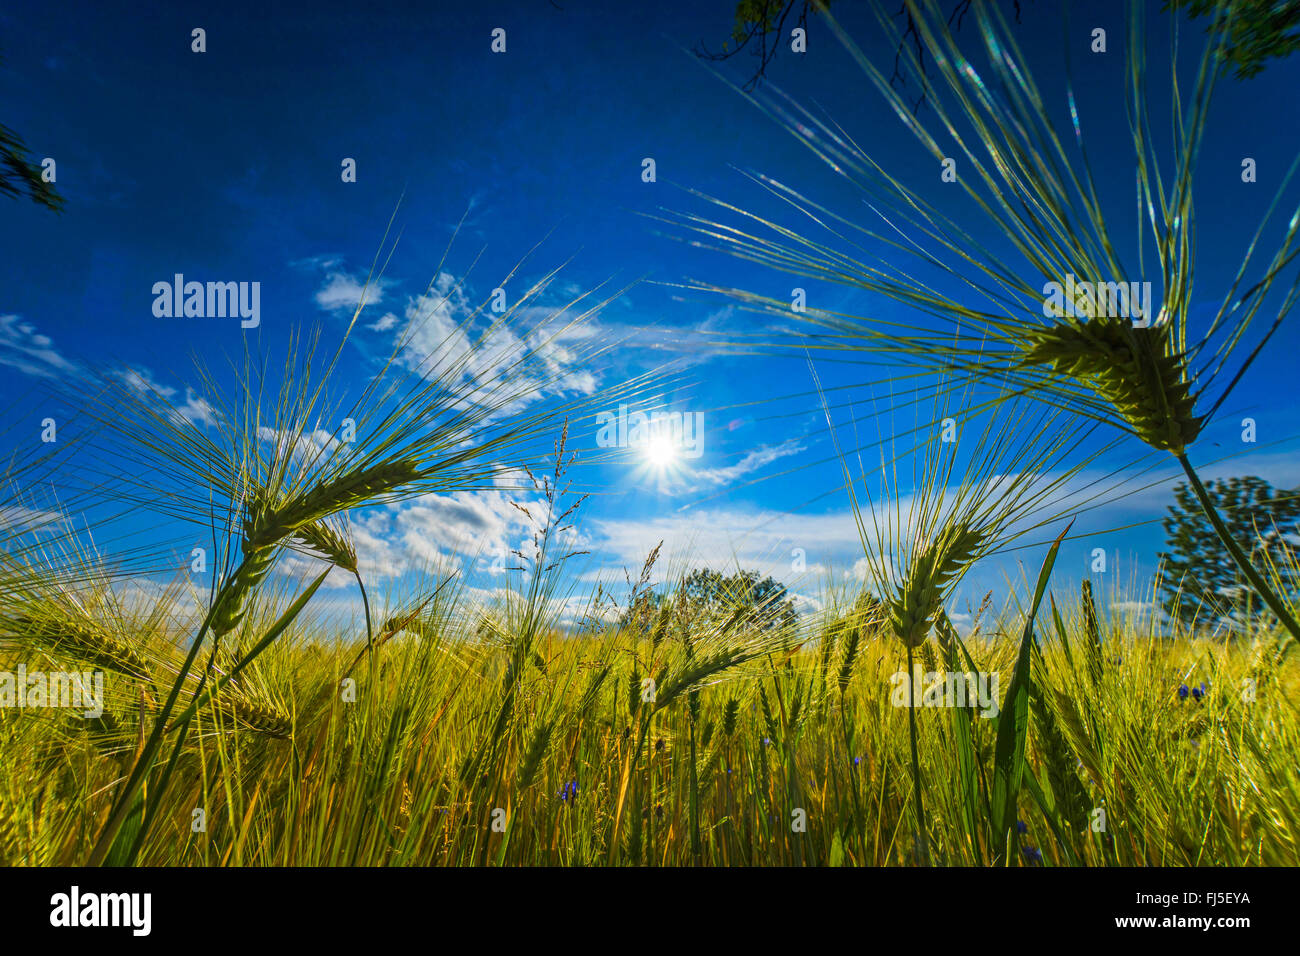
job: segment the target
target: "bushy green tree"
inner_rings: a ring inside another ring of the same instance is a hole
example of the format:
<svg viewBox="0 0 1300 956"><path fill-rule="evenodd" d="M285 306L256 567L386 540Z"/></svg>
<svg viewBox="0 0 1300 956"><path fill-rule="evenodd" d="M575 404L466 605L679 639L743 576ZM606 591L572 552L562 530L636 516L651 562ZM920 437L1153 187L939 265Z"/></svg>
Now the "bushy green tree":
<svg viewBox="0 0 1300 956"><path fill-rule="evenodd" d="M740 0L735 5L734 23L730 39L724 43L721 51L712 50L704 43L698 44L695 51L701 58L714 61L730 59L746 49L750 50L759 63L743 88L747 92L753 91L765 77L768 66L774 59L783 42L788 44L791 30L797 27L807 30L810 15L829 9L831 0ZM906 84L906 79L898 67L898 59L909 46L917 55L922 88L915 91L914 112L925 102L928 84L924 51L911 8L904 1L895 16L904 19L891 85L897 83ZM950 0L948 24L958 30L971 10L974 0ZM1009 0L1009 8L1019 24L1022 0Z"/></svg>
<svg viewBox="0 0 1300 956"><path fill-rule="evenodd" d="M650 590L640 592L621 618L620 624L649 630L655 622L663 601L668 600L675 604L677 617L683 622L713 622L733 616L739 611L742 619L765 630L794 625L798 616L786 587L769 576L761 577L756 571L748 570L729 575L707 569L698 568L682 579L675 592L666 595Z"/></svg>
<svg viewBox="0 0 1300 956"><path fill-rule="evenodd" d="M1232 17L1224 55L1237 79L1246 79L1258 74L1264 67L1264 61L1273 58L1284 58L1300 47L1300 4L1293 0L1236 0L1222 9ZM1212 27L1214 18L1222 0L1166 0L1165 9L1185 9L1192 18L1211 17L1211 25L1206 27L1208 33Z"/></svg>
<svg viewBox="0 0 1300 956"><path fill-rule="evenodd" d="M1175 487L1175 503L1164 522L1168 551L1161 554L1164 569L1161 585L1165 613L1189 623L1194 620L1209 624L1227 620L1233 627L1267 620L1266 608L1256 599L1250 602L1246 582L1204 514L1188 485L1182 482ZM1294 593L1300 583L1292 568L1300 513L1300 492L1276 489L1261 477L1249 476L1206 482L1207 489L1234 539L1250 552L1253 563L1262 570L1271 565L1277 569L1288 592Z"/></svg>
<svg viewBox="0 0 1300 956"><path fill-rule="evenodd" d="M700 610L711 616L726 616L741 610L750 621L765 629L794 625L798 615L785 587L770 576L760 578L758 572L750 570L728 575L705 569L697 569L685 578L681 586L688 608Z"/></svg>
<svg viewBox="0 0 1300 956"><path fill-rule="evenodd" d="M43 179L41 169L27 157L27 147L17 133L0 123L0 194L19 199L24 193L33 201L55 211L62 211L63 201L51 184Z"/></svg>

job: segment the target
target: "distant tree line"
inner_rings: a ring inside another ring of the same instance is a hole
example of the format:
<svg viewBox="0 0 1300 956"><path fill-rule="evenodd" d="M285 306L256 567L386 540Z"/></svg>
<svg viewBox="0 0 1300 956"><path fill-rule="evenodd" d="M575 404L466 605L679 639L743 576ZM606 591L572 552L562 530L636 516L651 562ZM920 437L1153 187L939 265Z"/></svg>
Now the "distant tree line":
<svg viewBox="0 0 1300 956"><path fill-rule="evenodd" d="M652 627L665 600L674 601L674 614L682 621L689 621L697 628L700 624L721 623L732 617L745 624L767 630L796 625L798 614L785 586L769 576L761 576L755 570L745 570L729 575L707 569L695 569L669 594L648 590L640 592L622 615L620 624L646 630Z"/></svg>

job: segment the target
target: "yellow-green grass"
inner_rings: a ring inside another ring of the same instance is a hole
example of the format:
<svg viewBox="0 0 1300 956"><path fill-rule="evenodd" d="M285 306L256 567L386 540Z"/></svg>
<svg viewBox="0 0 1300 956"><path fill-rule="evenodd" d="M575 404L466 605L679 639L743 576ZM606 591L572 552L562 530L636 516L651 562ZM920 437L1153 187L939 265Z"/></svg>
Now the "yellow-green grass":
<svg viewBox="0 0 1300 956"><path fill-rule="evenodd" d="M511 622L498 619L485 635L480 609L443 602L414 633L402 633L378 648L376 666L354 669L355 695L341 682L366 634L335 625L298 623L197 715L136 863L149 865L916 865L907 707L896 706L893 675L905 668L905 649L873 621L855 636L844 620L803 635L747 632L745 623L719 625L674 614L665 631L538 635L530 663L513 673ZM1012 865L1297 865L1300 799L1299 667L1270 656L1272 642L1160 636L1154 628L1102 613L1097 644L1079 603L1058 598L1039 612L1027 760L1043 802L1026 783L1019 796L1020 843L1006 856ZM0 853L5 864L83 864L143 740L159 704L152 689L133 675L109 670L104 717L94 721L72 711L0 709L5 772L0 782ZM987 865L996 857L986 817L997 721L952 708L918 707L919 757L925 792L929 861L936 865ZM998 674L1005 695L1018 653L1021 621L985 624L963 643L977 669ZM103 627L154 669L156 685L165 686L181 655L174 634L133 631L107 620ZM0 647L0 670L76 668L78 647L7 640ZM967 814L954 739L961 721L968 723L975 754L976 812ZM739 650L747 660L684 684L712 656ZM932 638L916 651L919 669L941 670L945 649ZM205 810L206 831L194 832L195 809ZM1206 682L1209 695L1178 697ZM646 701L646 677L655 680L655 701Z"/></svg>

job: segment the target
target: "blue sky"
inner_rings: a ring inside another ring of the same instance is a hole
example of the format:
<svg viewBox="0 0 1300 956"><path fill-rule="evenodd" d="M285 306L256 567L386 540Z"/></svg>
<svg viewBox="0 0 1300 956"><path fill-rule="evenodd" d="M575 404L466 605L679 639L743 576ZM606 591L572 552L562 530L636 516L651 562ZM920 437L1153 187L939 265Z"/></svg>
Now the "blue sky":
<svg viewBox="0 0 1300 956"><path fill-rule="evenodd" d="M585 579L633 573L660 538L678 566L758 567L816 604L825 572L841 576L862 557L838 465L802 359L722 354L706 333L761 330L760 319L672 285L693 278L787 296L793 279L672 240L648 217L661 208L708 212L685 188L771 209L736 168L766 172L828 202L857 202L816 158L689 54L701 39L716 47L731 32L732 1L631 4L524 3L332 5L143 4L129 16L94 3L0 12L0 121L21 133L36 158L54 157L67 211L59 217L30 203L6 201L0 277L0 396L8 404L47 384L72 385L105 363L133 369L203 417L193 360L216 366L249 347L275 361L296 329L319 326L326 339L341 334L394 207L402 239L349 347L344 386L360 389L434 275L458 222L465 219L443 268L480 300L536 245L509 292L565 262L561 283L546 294L557 305L563 290L640 281L592 320L601 333L627 342L584 373L598 387L669 361L680 362L691 384L667 396L675 408L706 415L704 452L667 480L627 461L585 467L580 484L595 493L580 518ZM1200 162L1197 307L1215 307L1300 141L1296 123L1300 60L1293 57L1250 81L1221 83ZM1057 4L1029 3L1016 35L1049 94L1059 129L1069 129L1060 72L1062 43L1071 42L1081 117L1101 187L1121 223L1132 219L1132 156L1122 104L1124 25L1120 5L1079 5L1066 36ZM460 567L475 589L495 586L485 555L516 544L523 534L502 492L412 502L365 518L357 533L375 579L394 581L431 554ZM1286 486L1300 484L1293 357L1300 335L1290 321L1193 452L1210 475L1254 473ZM807 55L779 54L768 77L798 101L822 108L910 185L936 189L930 162L823 26L813 22ZM1092 548L1107 549L1111 585L1134 588L1153 570L1169 488L1156 486L1088 514L1061 555L1061 588L1087 573ZM198 280L260 281L261 325L245 331L234 319L157 318L151 288L179 273ZM1041 547L990 560L958 592L957 611L1039 560ZM1152 108L1169 99L1157 64L1167 63L1169 17L1151 4ZM867 15L845 3L842 21L872 58L893 58ZM842 289L805 284L818 306L901 314ZM889 421L871 417L871 392L849 389L859 435L888 434ZM852 386L865 380L861 367L819 362L823 385ZM1095 24L1109 29L1112 53L1088 60L1088 33ZM742 83L753 66L744 55L719 69ZM1239 182L1241 156L1257 158L1260 183ZM1199 24L1183 32L1188 70L1201 40ZM1259 444L1240 444L1242 416L1258 420ZM192 28L206 29L207 53L190 52ZM491 30L507 30L507 53L491 53ZM642 158L655 158L658 182L641 182ZM340 162L356 159L357 182L341 182ZM850 410L840 410L841 441L851 443ZM807 571L792 570L793 549L803 549ZM1153 458L1157 475L1173 476L1172 463ZM1112 462L1142 457L1131 443ZM1106 535L1103 528L1148 523Z"/></svg>

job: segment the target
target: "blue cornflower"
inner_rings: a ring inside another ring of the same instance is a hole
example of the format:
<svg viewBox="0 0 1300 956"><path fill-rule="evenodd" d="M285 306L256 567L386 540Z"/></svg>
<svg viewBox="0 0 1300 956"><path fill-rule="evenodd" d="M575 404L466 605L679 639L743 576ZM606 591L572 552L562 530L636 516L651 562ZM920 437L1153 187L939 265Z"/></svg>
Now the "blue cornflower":
<svg viewBox="0 0 1300 956"><path fill-rule="evenodd" d="M771 744L771 739L766 737L765 737L763 741L764 745L766 746L770 746Z"/></svg>
<svg viewBox="0 0 1300 956"><path fill-rule="evenodd" d="M1189 694L1189 688L1184 684L1179 686L1178 693L1178 697L1181 699L1186 699Z"/></svg>
<svg viewBox="0 0 1300 956"><path fill-rule="evenodd" d="M1017 826L1018 832L1023 835L1028 833L1028 829L1027 824L1023 821L1017 820Z"/></svg>
<svg viewBox="0 0 1300 956"><path fill-rule="evenodd" d="M1030 846L1022 847L1022 852L1026 859L1031 865L1036 864L1041 864L1043 858L1040 850Z"/></svg>
<svg viewBox="0 0 1300 956"><path fill-rule="evenodd" d="M556 794L563 801L567 801L576 797L578 793L578 785L576 779L564 785L561 791Z"/></svg>
<svg viewBox="0 0 1300 956"><path fill-rule="evenodd" d="M858 756L859 757L854 757L853 762L855 766L860 765L862 757Z"/></svg>
<svg viewBox="0 0 1300 956"><path fill-rule="evenodd" d="M1191 689L1191 694L1194 699L1198 701L1202 698L1204 692L1202 688L1198 686Z"/></svg>

